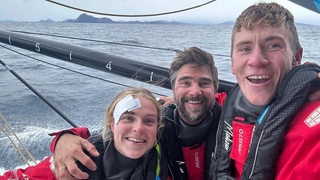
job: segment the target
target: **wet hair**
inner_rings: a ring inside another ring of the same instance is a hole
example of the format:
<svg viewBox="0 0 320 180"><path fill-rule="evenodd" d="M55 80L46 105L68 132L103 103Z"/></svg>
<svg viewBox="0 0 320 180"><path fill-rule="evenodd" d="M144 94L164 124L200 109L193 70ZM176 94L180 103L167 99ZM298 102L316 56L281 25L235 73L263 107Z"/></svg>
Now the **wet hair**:
<svg viewBox="0 0 320 180"><path fill-rule="evenodd" d="M177 75L177 73L181 67L187 64L191 64L199 66L204 66L208 67L211 73L212 78L213 82L213 85L216 92L218 89L218 75L217 68L216 68L213 56L209 53L196 47L191 47L189 48L183 50L185 51L179 51L178 50L177 55L171 63L170 67L169 72L171 87L174 88L175 82Z"/></svg>
<svg viewBox="0 0 320 180"><path fill-rule="evenodd" d="M238 31L239 33L242 27L247 30L252 30L255 25L262 24L272 27L278 27L284 25L288 33L289 37L289 41L293 52L295 52L301 48L296 28L294 22L294 18L290 11L280 5L276 3L266 3L262 2L251 6L246 9L240 14L236 20L235 25L233 26L231 42L231 53L232 55L235 35Z"/></svg>
<svg viewBox="0 0 320 180"><path fill-rule="evenodd" d="M132 95L133 97L140 98L145 98L148 100L153 103L156 108L158 120L158 128L157 135L158 139L160 136L160 132L159 130L162 125L161 117L160 112L160 105L156 99L150 91L144 88L129 88L124 90L117 94L113 101L112 101L107 109L105 117L105 121L103 130L102 135L103 139L113 138L113 134L111 130L111 125L114 124L114 118L113 114L116 106L118 102L128 95Z"/></svg>

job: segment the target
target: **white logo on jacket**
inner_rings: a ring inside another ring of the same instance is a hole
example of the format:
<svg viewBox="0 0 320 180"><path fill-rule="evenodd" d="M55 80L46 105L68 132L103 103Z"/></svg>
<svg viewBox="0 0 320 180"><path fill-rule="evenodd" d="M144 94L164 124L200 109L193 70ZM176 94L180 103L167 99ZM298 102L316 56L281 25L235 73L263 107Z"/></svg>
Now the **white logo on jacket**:
<svg viewBox="0 0 320 180"><path fill-rule="evenodd" d="M224 121L227 127L225 131L225 137L226 135L225 140L225 146L224 144L225 150L229 150L230 146L230 145L232 142L233 135L232 132L232 128L233 130L232 126L225 121Z"/></svg>
<svg viewBox="0 0 320 180"><path fill-rule="evenodd" d="M320 124L320 107L319 107L313 111L305 120L306 121L304 121L307 126L309 127L313 127L319 124Z"/></svg>

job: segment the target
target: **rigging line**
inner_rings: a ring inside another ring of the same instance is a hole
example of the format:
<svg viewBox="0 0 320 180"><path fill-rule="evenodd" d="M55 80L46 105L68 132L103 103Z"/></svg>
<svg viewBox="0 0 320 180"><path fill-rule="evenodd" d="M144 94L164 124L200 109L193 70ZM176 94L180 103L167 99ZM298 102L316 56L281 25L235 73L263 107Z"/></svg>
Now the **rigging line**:
<svg viewBox="0 0 320 180"><path fill-rule="evenodd" d="M1 129L6 136L7 136L9 140L12 144L16 150L23 159L23 160L29 167L30 165L28 162L28 161L21 151L16 145L11 138L2 125L0 124Z"/></svg>
<svg viewBox="0 0 320 180"><path fill-rule="evenodd" d="M100 15L110 16L125 17L142 17L159 16L173 14L182 12L187 11L201 7L209 4L215 1L216 0L211 0L202 4L194 6L187 8L174 11L165 12L161 13L147 14L121 14L105 13L93 11L88 10L79 8L65 4L61 3L51 0L45 0L48 2L52 3L68 8L84 12Z"/></svg>
<svg viewBox="0 0 320 180"><path fill-rule="evenodd" d="M114 44L119 45L130 46L144 48L152 49L163 50L172 51L176 51L176 49L172 48L163 48L148 46L138 45L125 43L121 43L108 41L96 40L92 39L82 38L67 36L58 35L43 33L39 33L24 31L11 30L9 31L15 32L27 34L41 35L55 37L70 39L80 40L85 41L97 42L101 43Z"/></svg>
<svg viewBox="0 0 320 180"><path fill-rule="evenodd" d="M17 78L33 92L48 105L57 113L71 125L74 127L79 127L74 123L59 110L53 105L48 101L38 92L27 82L12 69L10 68L0 59L0 64L2 64L6 69L10 71L10 73L14 75Z"/></svg>
<svg viewBox="0 0 320 180"><path fill-rule="evenodd" d="M98 77L88 74L87 74L74 70L61 66L51 63L47 62L37 58L27 55L12 49L2 45L0 45L0 47L2 47L6 49L21 55L35 60L53 66L69 71L75 73L79 74L92 78L100 80L111 83L121 86L130 88L131 86L124 84L119 83L114 81L109 80ZM160 93L154 92L153 93L153 94L161 96L163 96L165 95Z"/></svg>
<svg viewBox="0 0 320 180"><path fill-rule="evenodd" d="M36 165L37 163L35 159L28 150L24 144L18 137L8 122L4 117L2 113L0 111L0 115L3 122L4 122L11 132L15 137L26 152L29 157L34 163ZM1 125L3 130L5 131L4 125L3 127L1 124L0 125ZM13 143L14 146L17 147L12 140L11 143ZM10 139L11 139L8 135L7 137ZM25 157L22 159L26 159ZM20 149L19 151L21 152ZM21 155L20 152L19 154ZM28 165L30 166L29 163ZM7 133L6 134L7 136ZM18 149L17 150L18 152Z"/></svg>
<svg viewBox="0 0 320 180"><path fill-rule="evenodd" d="M20 33L29 34L40 35L54 37L70 39L86 41L92 42L96 42L110 44L120 45L127 46L143 48L150 49L163 50L176 52L181 51L173 48L163 48L150 46L134 45L136 44L121 43L109 41L105 41L92 39L82 38L67 36L57 35L45 33L38 33L26 31L23 31L11 30L9 31ZM214 56L226 57L230 57L230 55L226 55L220 54L210 53Z"/></svg>
<svg viewBox="0 0 320 180"><path fill-rule="evenodd" d="M25 163L29 166L31 165L28 163L28 161L21 151L16 145L13 141L12 139L6 131L4 127L3 128L2 124L0 124L1 129L3 132L7 137L16 150L22 158ZM2 118L2 113L0 113L1 115Z"/></svg>

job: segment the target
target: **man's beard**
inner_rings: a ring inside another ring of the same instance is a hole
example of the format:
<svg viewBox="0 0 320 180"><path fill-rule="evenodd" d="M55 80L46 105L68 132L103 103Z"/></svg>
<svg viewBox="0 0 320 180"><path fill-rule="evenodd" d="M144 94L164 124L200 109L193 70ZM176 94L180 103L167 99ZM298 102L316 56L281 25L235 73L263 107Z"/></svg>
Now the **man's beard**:
<svg viewBox="0 0 320 180"><path fill-rule="evenodd" d="M204 117L209 109L210 108L207 102L208 102L208 98L202 97L182 97L180 101L177 101L176 99L176 104L181 116L182 120L184 120L187 124L194 125L195 125L201 122ZM189 108L187 109L186 103L188 102L186 101L201 101L201 106L194 108Z"/></svg>

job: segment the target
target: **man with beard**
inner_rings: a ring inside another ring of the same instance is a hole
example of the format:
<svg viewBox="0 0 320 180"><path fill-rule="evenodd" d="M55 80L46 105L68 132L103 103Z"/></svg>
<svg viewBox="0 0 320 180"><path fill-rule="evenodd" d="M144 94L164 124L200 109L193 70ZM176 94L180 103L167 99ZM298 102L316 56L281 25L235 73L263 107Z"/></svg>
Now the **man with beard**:
<svg viewBox="0 0 320 180"><path fill-rule="evenodd" d="M167 106L163 108L164 127L161 133L160 141L161 151L167 157L169 171L171 175L170 179L208 179L209 173L210 162L215 146L215 135L220 115L220 106L216 103L215 98L219 102L223 102L226 93L216 94L218 87L218 81L217 68L215 67L213 58L211 54L196 47L192 47L177 53L177 56L171 64L169 72L171 84L176 105ZM56 172L59 179L73 178L71 176L81 179L86 178L89 176L78 168L75 161L78 160L85 166L94 171L97 167L81 149L87 150L92 156L97 156L98 154L93 146L87 141L75 135L87 134L83 130L75 128L68 131L56 133L56 137L51 144L51 150L54 151L54 161ZM88 136L82 136L84 139Z"/></svg>
<svg viewBox="0 0 320 180"><path fill-rule="evenodd" d="M211 156L213 152L215 143L215 134L220 114L220 107L215 101L214 97L218 87L218 81L217 70L214 64L213 57L208 53L203 51L195 47L181 51L171 64L169 72L176 107L172 105L164 108L165 127L162 133L162 137L160 142L167 156L169 166L174 175L174 179L207 179L209 170Z"/></svg>

